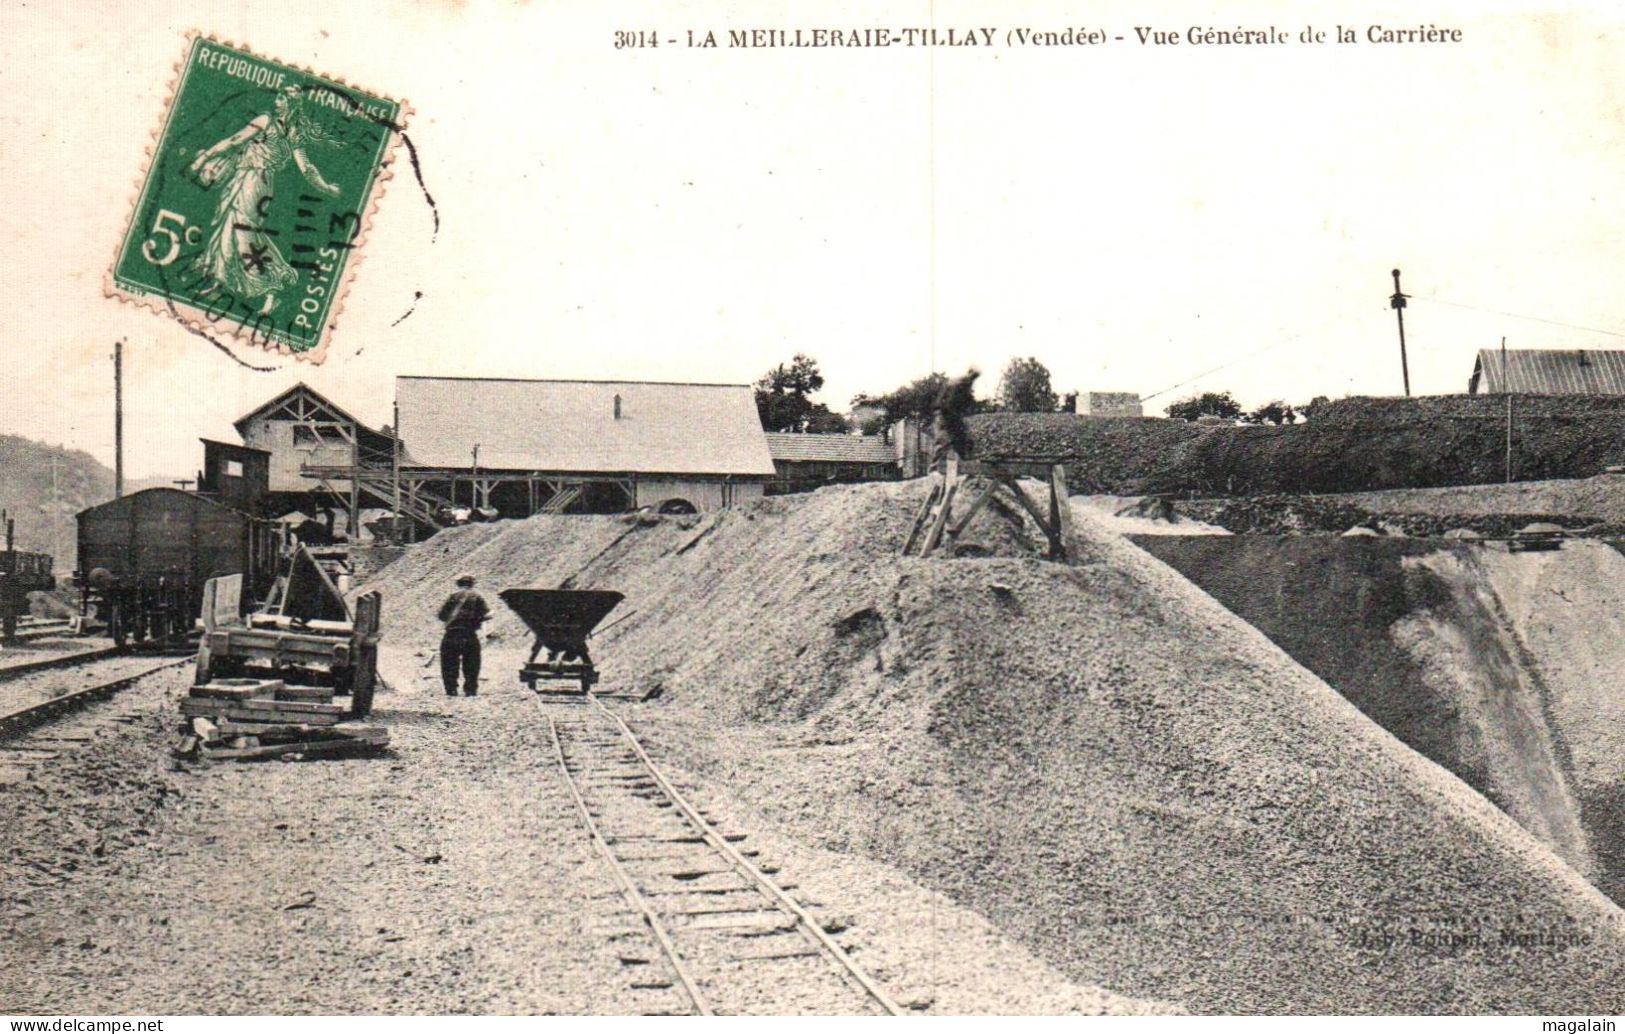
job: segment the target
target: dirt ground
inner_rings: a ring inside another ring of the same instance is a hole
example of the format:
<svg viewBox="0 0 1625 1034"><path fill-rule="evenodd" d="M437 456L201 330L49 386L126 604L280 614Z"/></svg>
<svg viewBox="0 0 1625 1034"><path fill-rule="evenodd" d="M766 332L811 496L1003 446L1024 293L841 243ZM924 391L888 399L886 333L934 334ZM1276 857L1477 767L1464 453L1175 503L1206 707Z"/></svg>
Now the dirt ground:
<svg viewBox="0 0 1625 1034"><path fill-rule="evenodd" d="M72 752L32 766L29 779L0 789L0 805L11 817L0 837L7 935L0 947L0 1013L628 1013L682 1011L683 1003L671 989L638 988L626 958L631 919L610 875L593 851L553 763L545 726L531 693L502 676L518 659L496 653L484 695L448 700L414 655L388 651L385 675L399 691L380 695L376 718L392 731L391 751L382 758L193 766L168 760L176 705L190 674L185 669L147 679L117 699L117 709L143 716L135 725L109 724L92 711L50 727L53 735L86 737ZM713 788L684 777L681 784L731 829L744 829L802 888L809 902L844 918L843 943L907 1006L921 1012L1138 1012L1167 1009L1070 984L973 914L883 866L826 854L774 833Z"/></svg>

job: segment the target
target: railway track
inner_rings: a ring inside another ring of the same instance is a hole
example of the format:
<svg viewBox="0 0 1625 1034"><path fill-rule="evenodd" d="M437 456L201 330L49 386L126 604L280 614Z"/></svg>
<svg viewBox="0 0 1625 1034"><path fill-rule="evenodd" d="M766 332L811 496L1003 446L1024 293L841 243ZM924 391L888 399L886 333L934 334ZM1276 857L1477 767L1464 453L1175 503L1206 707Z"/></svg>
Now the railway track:
<svg viewBox="0 0 1625 1034"><path fill-rule="evenodd" d="M119 647L108 647L0 666L0 684L36 672L57 668L74 667L120 654Z"/></svg>
<svg viewBox="0 0 1625 1034"><path fill-rule="evenodd" d="M96 701L106 699L144 677L162 670L190 662L192 657L168 658L154 664L151 658L134 658L123 656L114 658L106 673L82 672L97 681L58 693L56 686L38 684L38 677L25 685L8 670L3 674L5 694L0 697L0 742L11 740L39 726ZM31 666L30 671L37 674L42 667L75 667L109 659L115 651L97 651L96 655L82 654L49 665Z"/></svg>
<svg viewBox="0 0 1625 1034"><path fill-rule="evenodd" d="M677 995L681 1011L693 1014L815 1012L901 1015L904 1011L790 892L795 886L775 881L776 867L755 861L758 852L744 845L744 835L723 833L669 781L622 718L591 696L543 699L556 760L585 827L624 896L633 925L653 941L653 959L623 948L622 961L633 973L632 988L660 996ZM654 1012L666 997L651 997Z"/></svg>

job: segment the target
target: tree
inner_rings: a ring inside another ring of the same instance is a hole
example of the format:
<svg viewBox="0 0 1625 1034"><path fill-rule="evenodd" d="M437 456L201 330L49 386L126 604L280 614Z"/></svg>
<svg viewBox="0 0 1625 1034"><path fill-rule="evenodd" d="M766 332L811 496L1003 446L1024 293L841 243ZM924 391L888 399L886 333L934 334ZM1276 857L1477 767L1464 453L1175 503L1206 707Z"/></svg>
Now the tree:
<svg viewBox="0 0 1625 1034"><path fill-rule="evenodd" d="M798 352L788 365L782 363L762 376L754 386L756 404L763 429L770 431L803 431L814 406L809 397L823 387L824 380L814 359Z"/></svg>
<svg viewBox="0 0 1625 1034"><path fill-rule="evenodd" d="M883 423L889 425L906 418L929 420L937 398L948 379L943 373L933 373L882 395L859 394L852 399L853 407L866 406L879 407L884 413Z"/></svg>
<svg viewBox="0 0 1625 1034"><path fill-rule="evenodd" d="M1297 413L1294 407L1279 400L1273 400L1241 417L1242 423L1253 424L1269 424L1278 426L1297 422Z"/></svg>
<svg viewBox="0 0 1625 1034"><path fill-rule="evenodd" d="M830 410L822 403L814 403L808 415L804 429L808 433L834 433L845 434L851 431L850 421L844 416Z"/></svg>
<svg viewBox="0 0 1625 1034"><path fill-rule="evenodd" d="M1203 416L1215 416L1224 419L1234 419L1240 416L1242 412L1241 406L1235 401L1230 392L1209 392L1187 398L1171 404L1165 411L1170 418L1188 420L1195 420Z"/></svg>
<svg viewBox="0 0 1625 1034"><path fill-rule="evenodd" d="M1012 357L1002 375L997 395L999 407L1005 411L1018 412L1055 412L1059 399L1052 388L1050 374L1046 367L1034 357L1024 359Z"/></svg>

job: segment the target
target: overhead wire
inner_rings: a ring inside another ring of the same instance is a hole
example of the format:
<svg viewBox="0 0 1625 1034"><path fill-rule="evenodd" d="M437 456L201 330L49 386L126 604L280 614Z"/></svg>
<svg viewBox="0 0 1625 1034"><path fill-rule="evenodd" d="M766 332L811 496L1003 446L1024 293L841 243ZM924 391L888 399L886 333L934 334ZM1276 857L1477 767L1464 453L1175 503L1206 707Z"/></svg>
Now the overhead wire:
<svg viewBox="0 0 1625 1034"><path fill-rule="evenodd" d="M1465 304L1431 296L1409 295L1412 300L1426 301L1451 307L1535 322L1610 336L1625 338L1625 332L1569 323L1544 317Z"/></svg>
<svg viewBox="0 0 1625 1034"><path fill-rule="evenodd" d="M1342 314L1327 320L1258 349L1232 359L1147 395L1142 396L1142 402L1150 400L1203 379L1212 374L1250 360L1322 330L1346 318L1346 314Z"/></svg>

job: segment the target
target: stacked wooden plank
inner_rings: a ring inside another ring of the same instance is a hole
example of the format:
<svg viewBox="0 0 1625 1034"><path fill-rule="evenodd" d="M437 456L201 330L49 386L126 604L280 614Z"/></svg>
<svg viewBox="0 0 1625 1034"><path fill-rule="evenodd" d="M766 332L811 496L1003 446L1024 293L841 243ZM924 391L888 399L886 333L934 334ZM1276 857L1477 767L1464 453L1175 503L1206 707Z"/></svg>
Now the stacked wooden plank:
<svg viewBox="0 0 1625 1034"><path fill-rule="evenodd" d="M350 705L334 703L331 688L287 684L280 679L217 679L191 688L180 709L185 722L185 735L175 752L182 757L212 760L240 760L279 757L289 758L368 752L383 749L389 741L387 728L352 719Z"/></svg>

